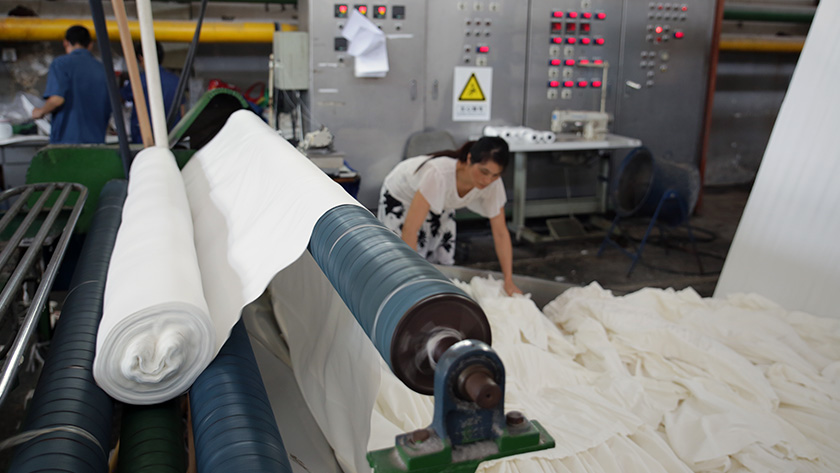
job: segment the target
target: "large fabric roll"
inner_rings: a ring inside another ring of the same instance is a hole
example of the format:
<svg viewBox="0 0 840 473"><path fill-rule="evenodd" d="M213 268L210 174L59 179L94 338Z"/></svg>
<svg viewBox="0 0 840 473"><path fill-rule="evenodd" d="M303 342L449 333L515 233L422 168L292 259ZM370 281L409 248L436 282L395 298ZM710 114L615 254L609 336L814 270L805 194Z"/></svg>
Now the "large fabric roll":
<svg viewBox="0 0 840 473"><path fill-rule="evenodd" d="M171 151L159 148L146 149L137 155L132 166L127 200L106 287L104 316L99 331L94 372L97 381L112 397L133 404L156 404L172 398L187 390L223 346L243 307L261 295L272 277L304 253L316 221L328 210L342 204L360 205L350 195L249 110L233 113L219 133L179 172Z"/></svg>
<svg viewBox="0 0 840 473"><path fill-rule="evenodd" d="M105 293L103 318L99 328L93 372L98 384L115 399L132 404L156 404L170 399L184 392L212 359L216 352L215 327L206 304L194 245L192 220L182 178L171 151L161 148L148 148L139 153L132 164L127 199L109 270Z"/></svg>

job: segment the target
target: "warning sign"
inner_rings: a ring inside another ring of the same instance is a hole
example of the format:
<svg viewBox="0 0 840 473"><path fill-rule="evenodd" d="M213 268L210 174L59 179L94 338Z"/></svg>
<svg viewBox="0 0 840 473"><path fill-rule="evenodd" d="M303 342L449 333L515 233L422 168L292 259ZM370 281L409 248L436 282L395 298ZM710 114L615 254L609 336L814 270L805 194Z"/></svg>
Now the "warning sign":
<svg viewBox="0 0 840 473"><path fill-rule="evenodd" d="M481 89L481 87L474 73L473 73L468 80L466 85L460 95L458 100L465 101L485 101L485 97Z"/></svg>
<svg viewBox="0 0 840 473"><path fill-rule="evenodd" d="M454 71L453 102L453 121L489 121L491 113L492 68L486 67L456 67Z"/></svg>

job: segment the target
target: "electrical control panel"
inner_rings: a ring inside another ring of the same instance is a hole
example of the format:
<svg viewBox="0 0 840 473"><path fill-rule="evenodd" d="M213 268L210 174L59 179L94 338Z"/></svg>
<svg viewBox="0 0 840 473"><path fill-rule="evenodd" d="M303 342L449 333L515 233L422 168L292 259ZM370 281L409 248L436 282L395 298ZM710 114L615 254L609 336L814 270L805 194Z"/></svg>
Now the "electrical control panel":
<svg viewBox="0 0 840 473"><path fill-rule="evenodd" d="M615 121L613 129L616 133L641 139L656 158L674 162L698 163L702 140L703 121L710 61L710 47L713 33L715 2L700 0L668 1L626 0L623 26L622 62L618 79Z"/></svg>
<svg viewBox="0 0 840 473"><path fill-rule="evenodd" d="M423 129L425 72L426 2L422 0L379 0L370 3L350 2L303 1L298 3L301 14L301 29L308 31L310 40L310 86L306 98L307 129L316 129L324 124L333 133L335 150L344 154L348 163L362 175L358 199L368 207L376 207L380 185L386 175L401 159L406 140L411 132ZM364 15L385 34L389 69L383 78L356 77L354 66L355 59L346 52L350 44L341 34L354 8Z"/></svg>
<svg viewBox="0 0 840 473"><path fill-rule="evenodd" d="M521 124L523 118L527 39L527 4L519 0L429 0L426 63L426 78L425 127L449 131L458 143L481 134L484 126ZM466 84L454 80L455 67L470 67L489 68L492 78L492 84L481 84L491 95L489 120L467 121L453 121L453 95L460 93Z"/></svg>
<svg viewBox="0 0 840 473"><path fill-rule="evenodd" d="M525 117L525 125L540 129L548 129L552 111L556 109L569 110L600 111L602 92L606 93L606 112L614 112L615 81L618 76L620 55L622 3L608 0L532 0L530 8L529 35L529 54Z"/></svg>

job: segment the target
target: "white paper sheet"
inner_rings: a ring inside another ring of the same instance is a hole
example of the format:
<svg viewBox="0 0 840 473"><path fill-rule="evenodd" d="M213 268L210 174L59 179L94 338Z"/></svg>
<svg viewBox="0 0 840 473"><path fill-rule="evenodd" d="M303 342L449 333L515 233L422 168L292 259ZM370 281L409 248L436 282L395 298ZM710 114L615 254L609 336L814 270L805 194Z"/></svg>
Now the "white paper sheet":
<svg viewBox="0 0 840 473"><path fill-rule="evenodd" d="M348 40L349 44L347 53L355 57L354 72L356 77L385 77L389 69L389 65L387 53L386 38L383 32L365 16L361 14L356 10L352 9L347 23L342 30L342 36Z"/></svg>

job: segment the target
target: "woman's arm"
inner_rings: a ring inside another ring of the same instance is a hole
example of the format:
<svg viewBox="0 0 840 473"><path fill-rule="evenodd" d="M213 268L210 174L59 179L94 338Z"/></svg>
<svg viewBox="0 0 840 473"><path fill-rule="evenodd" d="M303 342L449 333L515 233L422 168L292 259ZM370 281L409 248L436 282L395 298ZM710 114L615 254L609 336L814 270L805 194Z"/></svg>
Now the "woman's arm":
<svg viewBox="0 0 840 473"><path fill-rule="evenodd" d="M504 288L507 294L511 295L515 293L522 294L522 292L514 283L512 277L512 264L513 254L512 245L509 232L505 221L504 207L501 212L494 217L490 218L491 227L495 249L501 268L504 278Z"/></svg>
<svg viewBox="0 0 840 473"><path fill-rule="evenodd" d="M430 204L422 194L418 191L415 195L407 211L402 230L402 238L408 245L417 251L417 245L418 233L430 210Z"/></svg>

